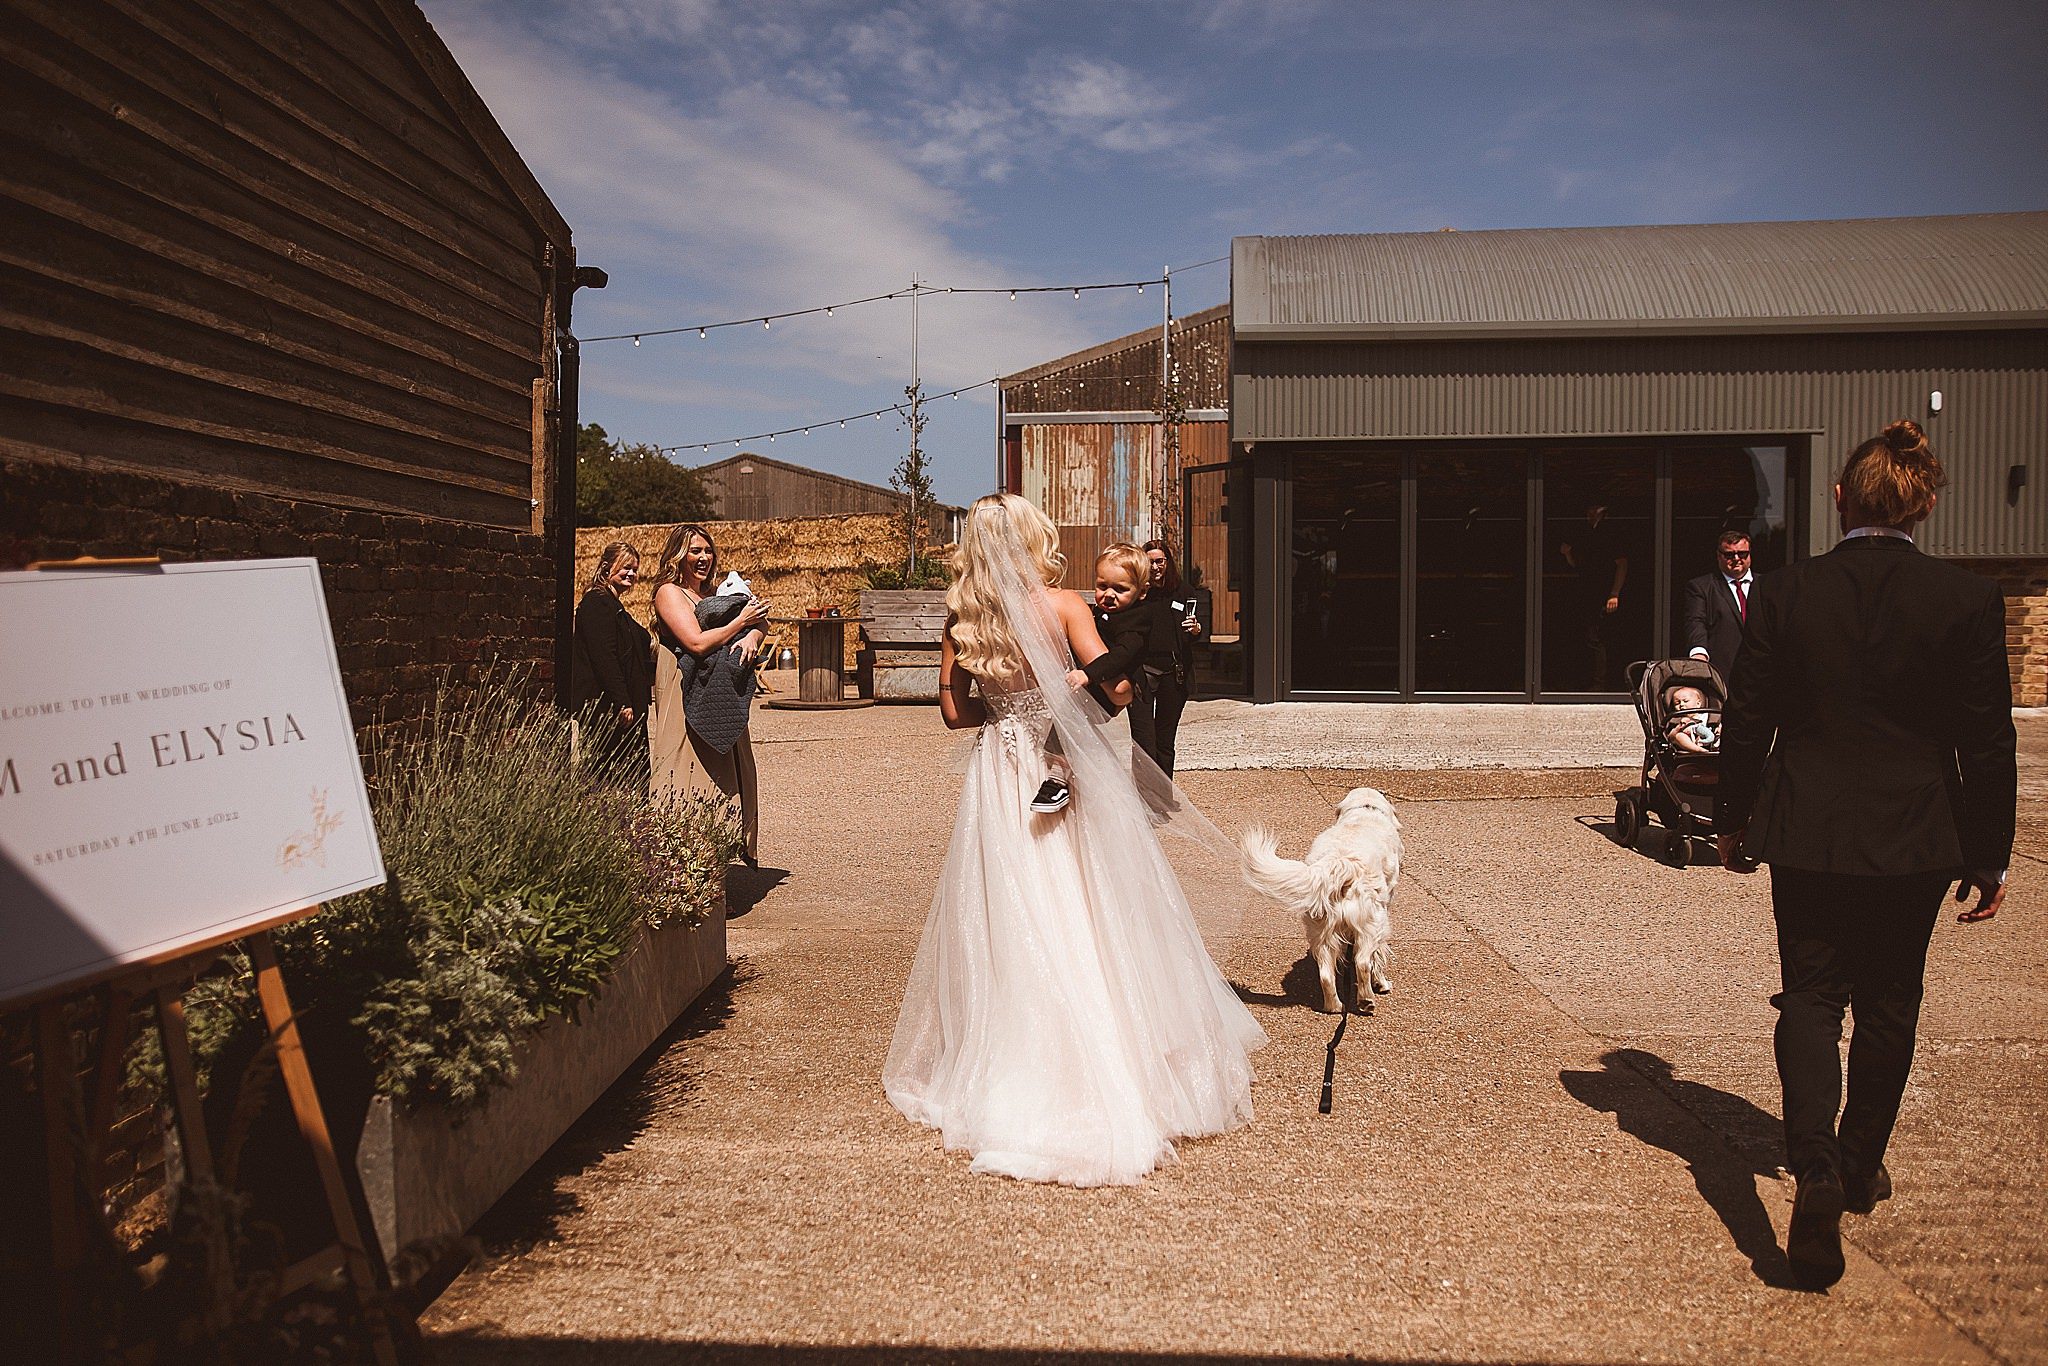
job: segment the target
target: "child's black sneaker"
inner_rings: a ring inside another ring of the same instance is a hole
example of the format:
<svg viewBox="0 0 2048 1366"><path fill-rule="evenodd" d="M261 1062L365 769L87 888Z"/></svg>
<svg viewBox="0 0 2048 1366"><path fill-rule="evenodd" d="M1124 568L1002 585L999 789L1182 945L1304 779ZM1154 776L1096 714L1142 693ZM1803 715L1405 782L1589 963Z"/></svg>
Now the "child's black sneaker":
<svg viewBox="0 0 2048 1366"><path fill-rule="evenodd" d="M1071 794L1067 783L1056 777L1049 777L1043 782L1030 804L1032 811L1050 814L1062 811L1069 802Z"/></svg>

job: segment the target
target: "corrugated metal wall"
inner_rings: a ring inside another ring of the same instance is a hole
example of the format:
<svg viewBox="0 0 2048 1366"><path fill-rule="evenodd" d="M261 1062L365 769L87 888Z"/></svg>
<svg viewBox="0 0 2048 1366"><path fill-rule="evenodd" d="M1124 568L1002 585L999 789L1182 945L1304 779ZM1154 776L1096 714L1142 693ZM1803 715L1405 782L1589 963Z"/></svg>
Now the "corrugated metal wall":
<svg viewBox="0 0 2048 1366"><path fill-rule="evenodd" d="M0 188L0 449L33 459L107 465L314 500L526 529L535 522L529 500L551 496L544 437L554 266L569 264L567 229L537 221L453 111L380 6L368 0L290 6L267 0L225 7L186 0L115 6L17 0L0 32L0 124L7 140Z"/></svg>
<svg viewBox="0 0 2048 1366"><path fill-rule="evenodd" d="M2048 331L1742 337L1318 344L1238 342L1231 405L1234 442L1317 439L1815 434L1807 505L1811 543L1826 546L1835 532L1827 488L1849 449L1892 419L1906 415L1923 423L1952 480L1920 540L1932 552L1956 556L2048 556ZM2016 499L2007 497L2008 468L2027 465L2027 484ZM1944 394L1944 412L1930 418L1927 398L1936 389Z"/></svg>
<svg viewBox="0 0 2048 1366"><path fill-rule="evenodd" d="M1142 540L1160 534L1153 522L1153 498L1165 476L1165 448L1159 423L1033 423L1021 427L1022 494L1038 505L1061 530L1061 549L1069 558L1068 586L1084 586L1079 577L1102 546L1118 540ZM1229 432L1224 422L1182 423L1180 431L1182 467L1216 463L1228 458Z"/></svg>

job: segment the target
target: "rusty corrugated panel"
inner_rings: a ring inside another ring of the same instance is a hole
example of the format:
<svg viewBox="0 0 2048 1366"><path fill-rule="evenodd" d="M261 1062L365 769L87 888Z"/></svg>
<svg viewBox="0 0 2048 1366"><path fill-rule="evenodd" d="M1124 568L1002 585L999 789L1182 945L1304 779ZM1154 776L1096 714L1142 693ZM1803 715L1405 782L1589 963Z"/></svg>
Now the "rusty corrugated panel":
<svg viewBox="0 0 2048 1366"><path fill-rule="evenodd" d="M1267 343L1240 346L1233 398L1233 435L1239 441L1517 437L1816 434L1806 505L1816 511L1809 530L1818 545L1832 538L1825 487L1853 445L1899 415L1922 420L1952 479L1920 539L1925 548L1951 556L2048 555L2048 330L1734 337L1445 341L1331 344ZM2026 464L2031 476L2016 498L2007 496L2007 469ZM1934 389L1944 393L1944 412L1930 417L1927 398Z"/></svg>
<svg viewBox="0 0 2048 1366"><path fill-rule="evenodd" d="M1541 335L1859 328L2038 326L2048 322L2048 212L1862 220L1237 238L1232 247L1235 332L1243 339L1371 338L1416 335Z"/></svg>

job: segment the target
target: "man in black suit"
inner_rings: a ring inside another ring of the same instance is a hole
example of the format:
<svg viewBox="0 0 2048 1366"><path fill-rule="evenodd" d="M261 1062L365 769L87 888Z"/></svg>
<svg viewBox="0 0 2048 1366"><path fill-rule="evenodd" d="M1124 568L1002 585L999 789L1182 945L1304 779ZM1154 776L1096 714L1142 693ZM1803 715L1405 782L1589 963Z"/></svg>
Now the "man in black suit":
<svg viewBox="0 0 2048 1366"><path fill-rule="evenodd" d="M1689 580L1685 587L1683 619L1689 656L1707 661L1726 679L1733 666L1753 585L1751 539L1744 531L1722 531L1717 547L1717 570Z"/></svg>
<svg viewBox="0 0 2048 1366"><path fill-rule="evenodd" d="M1995 583L1917 552L1910 533L1932 508L1943 475L1916 424L1901 422L1856 450L1834 492L1846 537L1833 551L1764 577L1751 600L1726 712L1716 824L1723 863L1739 873L1769 862L1782 977L1774 1045L1782 1087L1788 1165L1798 1182L1787 1252L1796 1279L1821 1290L1842 1275L1841 1212L1867 1213L1892 1190L1883 1161L1909 1071L1931 933L1951 883L1967 922L1990 921L2001 905L2015 824L2016 752L2001 595ZM1839 1048L1844 1008L1854 1013L1846 1105L1836 1114L1843 1095Z"/></svg>

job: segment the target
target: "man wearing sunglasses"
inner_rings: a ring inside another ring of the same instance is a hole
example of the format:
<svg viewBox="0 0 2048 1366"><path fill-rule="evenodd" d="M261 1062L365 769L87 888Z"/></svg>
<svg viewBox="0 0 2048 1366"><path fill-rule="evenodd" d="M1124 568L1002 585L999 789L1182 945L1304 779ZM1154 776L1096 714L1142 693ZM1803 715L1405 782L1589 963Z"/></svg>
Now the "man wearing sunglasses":
<svg viewBox="0 0 2048 1366"><path fill-rule="evenodd" d="M1689 580L1684 591L1684 614L1685 637L1691 658L1708 660L1725 680L1730 674L1739 645L1753 582L1750 538L1744 531L1723 531L1717 544L1717 570Z"/></svg>

